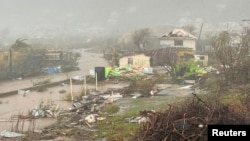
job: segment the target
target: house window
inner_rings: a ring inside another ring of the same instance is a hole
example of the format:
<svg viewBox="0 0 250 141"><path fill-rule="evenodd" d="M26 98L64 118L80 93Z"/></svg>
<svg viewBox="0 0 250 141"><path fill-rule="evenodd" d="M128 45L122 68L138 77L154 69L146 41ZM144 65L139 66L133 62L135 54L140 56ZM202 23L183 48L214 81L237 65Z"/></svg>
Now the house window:
<svg viewBox="0 0 250 141"><path fill-rule="evenodd" d="M199 59L201 60L205 60L205 57L204 56L200 56Z"/></svg>
<svg viewBox="0 0 250 141"><path fill-rule="evenodd" d="M177 46L183 46L183 40L174 40L174 45Z"/></svg>
<svg viewBox="0 0 250 141"><path fill-rule="evenodd" d="M128 65L133 65L133 58L128 58Z"/></svg>
<svg viewBox="0 0 250 141"><path fill-rule="evenodd" d="M3 60L6 61L8 61L8 56L3 56Z"/></svg>

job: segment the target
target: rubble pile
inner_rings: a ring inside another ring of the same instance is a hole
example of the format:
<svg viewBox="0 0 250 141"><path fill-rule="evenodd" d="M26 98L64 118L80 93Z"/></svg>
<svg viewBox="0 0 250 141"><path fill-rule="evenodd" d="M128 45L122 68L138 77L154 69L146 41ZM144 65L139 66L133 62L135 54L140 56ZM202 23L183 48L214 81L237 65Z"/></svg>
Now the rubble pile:
<svg viewBox="0 0 250 141"><path fill-rule="evenodd" d="M134 141L154 141L158 140L165 141L171 140L172 141L178 141L182 140L193 141L207 141L207 124L245 124L249 123L249 119L243 114L241 114L231 111L229 107L225 105L221 104L215 105L209 105L197 98L199 100L195 100L181 107L176 107L170 104L168 109L164 112L146 111L141 111L140 114L145 117L149 119L148 121L144 123L134 136Z"/></svg>
<svg viewBox="0 0 250 141"><path fill-rule="evenodd" d="M39 105L40 106L35 107L34 109L29 112L29 114L36 118L43 117L56 117L59 113L59 105L57 105L53 102L55 101L48 100L46 104L43 100Z"/></svg>
<svg viewBox="0 0 250 141"><path fill-rule="evenodd" d="M55 115L57 115L56 117L58 122L55 124L43 129L41 133L39 134L44 138L54 138L59 135L66 136L73 136L74 138L81 139L81 140L89 137L91 132L96 130L95 127L97 122L103 120L105 120L108 115L105 113L100 112L105 105L111 104L124 97L119 93L115 92L106 94L108 93L105 92L97 91L92 90L88 95L82 96L82 98L74 101L72 103L72 107L67 110L62 110ZM35 108L32 113L33 113L33 116L37 115L41 115L38 117L48 117L45 115L51 115L47 113L49 113L56 110L49 110L45 108ZM45 106L41 106L39 107L43 107Z"/></svg>

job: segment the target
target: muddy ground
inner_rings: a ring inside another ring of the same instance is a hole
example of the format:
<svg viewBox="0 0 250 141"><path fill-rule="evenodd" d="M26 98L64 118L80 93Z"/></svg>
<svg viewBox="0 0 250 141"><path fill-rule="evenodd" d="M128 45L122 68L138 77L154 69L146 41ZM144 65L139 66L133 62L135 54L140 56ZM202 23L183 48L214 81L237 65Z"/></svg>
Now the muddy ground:
<svg viewBox="0 0 250 141"><path fill-rule="evenodd" d="M12 129L16 122L7 122L11 116L23 114L24 115L28 113L30 109L31 110L38 106L42 101L46 103L49 100L54 101L58 105L60 109L69 109L73 104L69 101L64 100L66 94L70 92L71 87L68 85L59 85L55 87L48 88L44 91L40 92L34 90L28 92L24 95L18 94L10 96L0 98L0 131L5 130ZM54 82L66 79L70 77L77 76L88 75L90 72L90 70L94 70L94 68L99 66L103 67L104 66L108 66L108 63L102 58L102 54L90 53L83 50L79 50L81 57L79 61L79 66L80 70L67 73L59 73L45 76L41 76L25 78L13 80L5 81L0 81L0 93L5 92L27 88L33 85L31 81L34 80L46 77L50 78L52 83ZM47 118L36 120L36 129L38 130L43 128L55 122L55 119L51 118ZM72 89L73 93L79 93L84 85L73 85ZM60 93L61 90L65 90L65 93ZM98 88L102 88L99 85ZM91 87L93 86L88 86Z"/></svg>

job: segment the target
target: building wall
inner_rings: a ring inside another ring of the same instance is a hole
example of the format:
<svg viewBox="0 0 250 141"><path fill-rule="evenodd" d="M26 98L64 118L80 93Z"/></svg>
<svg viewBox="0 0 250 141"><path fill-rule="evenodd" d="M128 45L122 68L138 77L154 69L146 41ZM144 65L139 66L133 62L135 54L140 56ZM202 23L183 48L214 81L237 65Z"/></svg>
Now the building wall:
<svg viewBox="0 0 250 141"><path fill-rule="evenodd" d="M183 43L184 48L185 47L189 47L193 49L194 50L196 50L196 41L194 40L184 40Z"/></svg>
<svg viewBox="0 0 250 141"><path fill-rule="evenodd" d="M207 66L208 64L208 55L201 55L195 54L197 55L194 55L196 61L198 61L202 63L204 65L202 66Z"/></svg>
<svg viewBox="0 0 250 141"><path fill-rule="evenodd" d="M174 40L160 40L160 45L162 45L164 47L173 47L174 45Z"/></svg>
<svg viewBox="0 0 250 141"><path fill-rule="evenodd" d="M8 61L9 60L9 52L0 52L0 60L2 62L2 61ZM8 59L6 60L6 59ZM6 58L7 57L7 58Z"/></svg>
<svg viewBox="0 0 250 141"><path fill-rule="evenodd" d="M142 68L146 68L150 67L150 57L147 56L143 54L135 54L137 55L126 56L119 59L119 66L126 66L130 65L128 63L128 58L133 58L133 65L132 63L131 67Z"/></svg>
<svg viewBox="0 0 250 141"><path fill-rule="evenodd" d="M196 50L196 40L189 39L185 40L183 40L183 46L175 46L174 44L174 40L172 39L167 40L169 39L163 39L161 40L160 41L160 45L164 47L184 47L193 48L191 49Z"/></svg>
<svg viewBox="0 0 250 141"><path fill-rule="evenodd" d="M3 64L9 64L10 58L10 52L8 51L4 51L6 52L0 52L0 63ZM16 52L12 52L12 59L14 60L18 59L18 58L20 55L20 53Z"/></svg>

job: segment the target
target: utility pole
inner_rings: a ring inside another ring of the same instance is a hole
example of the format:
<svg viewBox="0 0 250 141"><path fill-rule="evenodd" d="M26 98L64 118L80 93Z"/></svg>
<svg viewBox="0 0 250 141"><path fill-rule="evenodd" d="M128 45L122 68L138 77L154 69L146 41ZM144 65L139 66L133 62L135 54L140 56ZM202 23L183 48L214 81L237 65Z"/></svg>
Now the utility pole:
<svg viewBox="0 0 250 141"><path fill-rule="evenodd" d="M200 38L203 26L203 22L202 22L199 34L197 44L198 47L200 47ZM202 46L201 48L202 53L203 51Z"/></svg>

